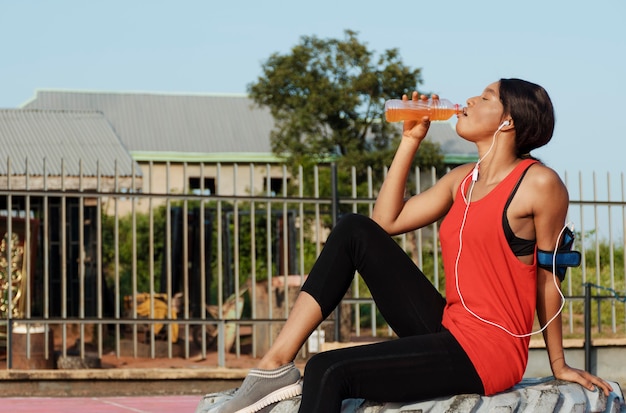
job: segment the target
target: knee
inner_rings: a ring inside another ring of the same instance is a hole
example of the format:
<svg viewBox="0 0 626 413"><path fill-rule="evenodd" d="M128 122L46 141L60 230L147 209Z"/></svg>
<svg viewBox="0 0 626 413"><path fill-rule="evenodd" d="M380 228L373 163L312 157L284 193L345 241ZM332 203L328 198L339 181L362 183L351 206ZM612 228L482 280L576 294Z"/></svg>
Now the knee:
<svg viewBox="0 0 626 413"><path fill-rule="evenodd" d="M367 216L355 213L349 213L342 216L340 220L339 220L335 229L338 231L344 231L353 234L362 231L370 231L372 230L377 231L381 230L377 223Z"/></svg>
<svg viewBox="0 0 626 413"><path fill-rule="evenodd" d="M352 247L367 248L371 241L388 235L377 223L367 216L354 213L350 213L343 216L332 230L327 241L327 245L331 243L336 246L339 245L347 245Z"/></svg>
<svg viewBox="0 0 626 413"><path fill-rule="evenodd" d="M304 374L308 377L314 377L316 382L320 382L319 381L324 373L328 368L332 364L328 356L328 352L322 352L316 354L312 356L306 364Z"/></svg>
<svg viewBox="0 0 626 413"><path fill-rule="evenodd" d="M309 406L310 411L339 411L342 400L348 397L347 387L341 373L340 364L333 354L337 350L331 350L314 355L307 363L305 368L304 375L302 399L302 405Z"/></svg>
<svg viewBox="0 0 626 413"><path fill-rule="evenodd" d="M332 351L328 352L323 352L315 355L306 363L304 374L305 382L311 383L315 383L320 386L323 387L327 386L329 379L335 375L337 364L332 355Z"/></svg>

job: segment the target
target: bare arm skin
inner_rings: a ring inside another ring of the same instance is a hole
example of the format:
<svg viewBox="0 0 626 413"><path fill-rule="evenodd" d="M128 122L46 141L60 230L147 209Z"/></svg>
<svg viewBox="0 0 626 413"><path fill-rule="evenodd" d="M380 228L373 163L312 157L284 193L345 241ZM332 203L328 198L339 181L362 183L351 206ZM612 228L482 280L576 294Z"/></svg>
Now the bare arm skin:
<svg viewBox="0 0 626 413"><path fill-rule="evenodd" d="M428 225L445 215L452 204L454 191L460 182L460 177L469 170L469 166L458 168L441 178L433 187L405 201L405 191L407 178L415 155L430 126L429 118L425 117L419 122L404 121L403 135L385 180L380 190L371 218L390 234L395 235ZM413 99L417 99L417 94L413 93Z"/></svg>
<svg viewBox="0 0 626 413"><path fill-rule="evenodd" d="M531 201L533 206L532 213L538 249L553 251L556 246L556 241L564 225L569 201L567 191L565 187L554 171L540 165L535 165L529 172L528 185L524 193ZM595 385L607 395L613 389L607 382L585 371L569 367L565 360L562 339L562 320L560 314L542 331L553 374L557 379L578 383L588 389L593 391ZM537 313L539 321L542 327L559 311L561 304L561 297L559 293L560 283L549 270L538 268L537 275Z"/></svg>

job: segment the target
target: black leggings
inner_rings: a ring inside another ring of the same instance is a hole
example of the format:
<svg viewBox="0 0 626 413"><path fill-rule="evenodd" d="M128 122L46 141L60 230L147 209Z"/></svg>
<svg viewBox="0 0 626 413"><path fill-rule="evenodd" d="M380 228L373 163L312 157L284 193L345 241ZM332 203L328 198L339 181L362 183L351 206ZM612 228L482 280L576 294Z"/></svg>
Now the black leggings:
<svg viewBox="0 0 626 413"><path fill-rule="evenodd" d="M394 340L319 353L311 358L305 368L303 394L299 412L340 412L342 399L357 398L380 402L411 402L436 397L466 393L484 393L483 385L474 367L464 351L450 332L441 325L442 316L445 300L397 243L384 230L368 217L352 214L341 219L330 235L325 246L302 288L318 302L325 318L335 309L345 294L357 270L366 283L382 315L399 338Z"/></svg>

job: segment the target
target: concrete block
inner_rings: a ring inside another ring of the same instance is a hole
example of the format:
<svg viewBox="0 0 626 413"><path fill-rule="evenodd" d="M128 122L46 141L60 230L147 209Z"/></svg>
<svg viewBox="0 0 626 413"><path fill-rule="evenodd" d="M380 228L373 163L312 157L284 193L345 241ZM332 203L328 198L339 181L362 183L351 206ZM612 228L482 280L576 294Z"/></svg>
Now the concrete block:
<svg viewBox="0 0 626 413"><path fill-rule="evenodd" d="M410 413L414 412L427 413L496 413L501 412L534 413L538 412L569 413L575 412L626 413L626 406L621 388L617 382L610 382L614 390L608 398L598 391L591 392L576 384L555 380L551 377L537 379L527 378L510 390L488 397L474 394L460 395L412 403L377 403L356 399L350 399L343 402L341 413ZM220 405L231 398L235 389L225 392L210 394L203 397L196 409L196 413L211 413ZM294 413L298 411L300 396L277 403L262 410L262 413Z"/></svg>

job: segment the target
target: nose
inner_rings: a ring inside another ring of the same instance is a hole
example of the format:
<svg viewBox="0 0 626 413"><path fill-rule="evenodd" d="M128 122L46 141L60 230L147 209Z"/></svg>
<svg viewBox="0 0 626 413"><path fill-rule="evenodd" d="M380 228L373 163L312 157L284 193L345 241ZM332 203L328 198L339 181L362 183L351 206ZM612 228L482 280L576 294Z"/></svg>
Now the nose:
<svg viewBox="0 0 626 413"><path fill-rule="evenodd" d="M472 98L468 98L466 102L468 107L473 105L476 98L474 97L470 97Z"/></svg>

